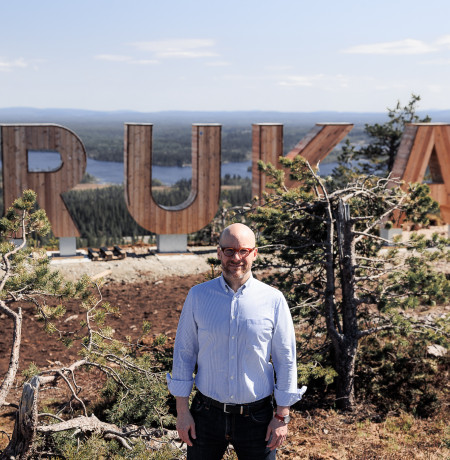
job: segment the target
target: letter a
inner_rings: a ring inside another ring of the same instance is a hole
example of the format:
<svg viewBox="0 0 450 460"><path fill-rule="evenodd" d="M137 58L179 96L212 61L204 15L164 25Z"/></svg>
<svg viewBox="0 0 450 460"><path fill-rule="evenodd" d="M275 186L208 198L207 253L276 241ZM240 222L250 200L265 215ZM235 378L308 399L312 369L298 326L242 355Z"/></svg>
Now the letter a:
<svg viewBox="0 0 450 460"><path fill-rule="evenodd" d="M445 222L450 224L450 124L442 123L414 123L406 125L392 170L391 177L395 179L400 179L406 183L403 187L407 188L407 183L422 182L428 165L432 181L428 185L430 189L430 196L440 204L441 219Z"/></svg>

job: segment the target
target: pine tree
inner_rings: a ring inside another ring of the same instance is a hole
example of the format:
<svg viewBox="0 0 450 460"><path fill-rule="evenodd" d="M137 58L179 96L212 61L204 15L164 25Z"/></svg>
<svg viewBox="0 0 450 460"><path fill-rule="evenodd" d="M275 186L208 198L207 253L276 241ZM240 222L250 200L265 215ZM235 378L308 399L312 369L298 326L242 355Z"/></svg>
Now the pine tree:
<svg viewBox="0 0 450 460"><path fill-rule="evenodd" d="M259 242L263 256L260 268L272 270L271 280L284 292L295 316L309 324L311 337L323 336L327 338L323 351L329 342L332 351L334 371L337 375L336 384L337 403L341 408L352 409L355 405L354 383L356 358L360 339L387 329L411 335L416 329L426 332L427 328L418 328L414 316L408 317L404 312L423 304L444 303L450 300L450 284L445 275L434 270L433 263L440 258L449 258L448 242L436 237L430 240L415 236L401 247L382 248L389 242L380 238L377 230L381 222L393 213L403 213L410 222L426 222L428 212L435 212L438 205L428 195L428 186L415 184L406 192L388 179L371 176L362 176L354 183L333 191L329 190L330 181L323 181L300 156L293 160L283 159L282 164L291 168L292 174L302 185L288 190L284 185L282 172L269 165L260 165L273 178L272 193L265 195L266 204L256 208L250 216L260 235ZM302 371L307 373L307 363L303 363ZM334 376L332 372L328 374L329 381Z"/></svg>

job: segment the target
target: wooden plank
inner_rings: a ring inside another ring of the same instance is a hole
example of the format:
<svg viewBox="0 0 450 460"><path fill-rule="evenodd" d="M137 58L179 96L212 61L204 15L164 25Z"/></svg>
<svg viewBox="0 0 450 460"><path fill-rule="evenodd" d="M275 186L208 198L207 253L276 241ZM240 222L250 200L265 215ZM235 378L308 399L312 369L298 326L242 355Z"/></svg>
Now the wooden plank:
<svg viewBox="0 0 450 460"><path fill-rule="evenodd" d="M106 270L92 276L91 279L92 281L96 281L102 278L104 278L109 275L112 274L112 270Z"/></svg>
<svg viewBox="0 0 450 460"><path fill-rule="evenodd" d="M126 251L122 248L116 245L115 245L113 249L114 255L118 256L118 258L123 259L124 259L128 256L127 255Z"/></svg>
<svg viewBox="0 0 450 460"><path fill-rule="evenodd" d="M97 261L99 258L99 252L91 248L88 248L88 254L89 258L93 260L93 261Z"/></svg>
<svg viewBox="0 0 450 460"><path fill-rule="evenodd" d="M105 259L108 261L113 260L114 256L113 251L106 247L101 247L100 250L100 255Z"/></svg>

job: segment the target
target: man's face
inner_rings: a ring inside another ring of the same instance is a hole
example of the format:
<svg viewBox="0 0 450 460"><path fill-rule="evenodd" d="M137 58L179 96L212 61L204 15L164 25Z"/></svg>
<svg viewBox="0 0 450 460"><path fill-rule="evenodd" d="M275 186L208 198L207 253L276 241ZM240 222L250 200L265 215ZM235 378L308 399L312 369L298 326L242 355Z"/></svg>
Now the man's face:
<svg viewBox="0 0 450 460"><path fill-rule="evenodd" d="M226 279L244 282L249 278L253 261L256 259L258 249L254 248L255 244L254 238L248 235L243 235L235 234L233 235L228 235L221 240L218 250L218 257L221 262L223 274ZM243 248L247 248L252 249L246 257L241 257L238 251L232 256L226 256L221 248L232 248L236 249Z"/></svg>

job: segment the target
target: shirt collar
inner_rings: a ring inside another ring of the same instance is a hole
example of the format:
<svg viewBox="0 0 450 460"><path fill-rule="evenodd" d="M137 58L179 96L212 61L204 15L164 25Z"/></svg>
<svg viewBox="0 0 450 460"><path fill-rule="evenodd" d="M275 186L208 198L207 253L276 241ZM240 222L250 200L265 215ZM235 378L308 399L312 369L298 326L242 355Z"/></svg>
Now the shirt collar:
<svg viewBox="0 0 450 460"><path fill-rule="evenodd" d="M219 278L220 284L223 290L228 293L230 291L234 292L232 288L228 285L222 274ZM248 288L251 284L253 280L253 276L251 272L250 271L250 276L248 280L238 289L237 293L241 292L243 293L246 288Z"/></svg>

